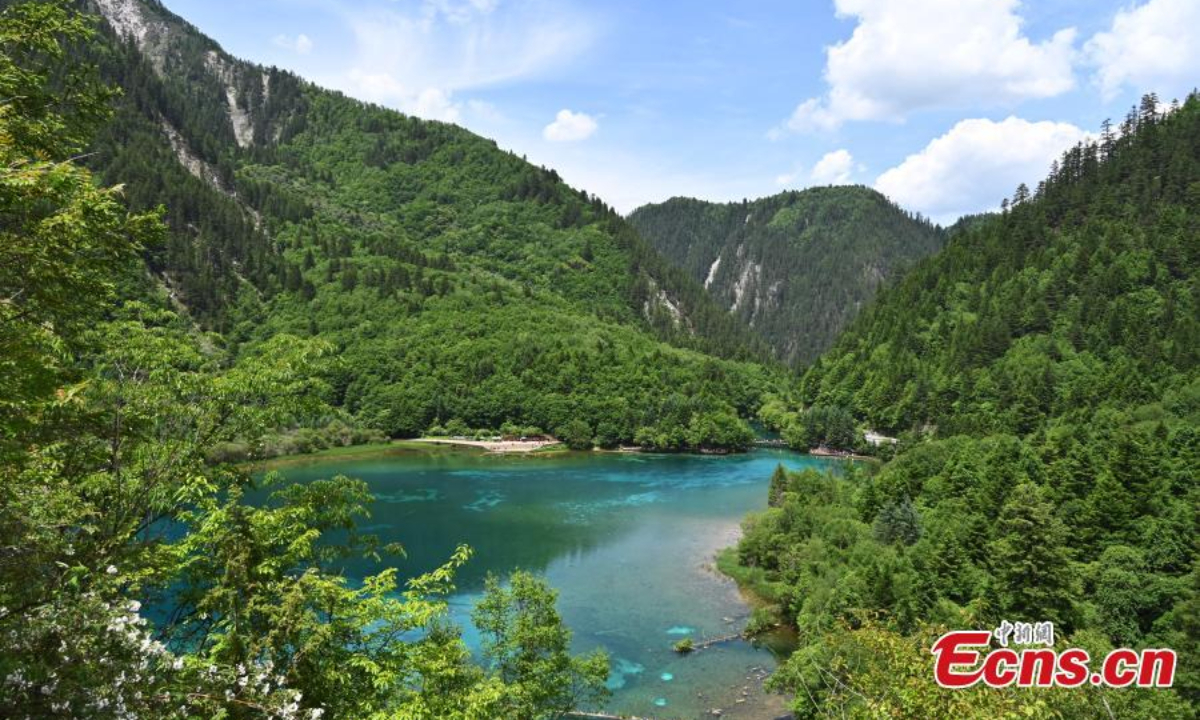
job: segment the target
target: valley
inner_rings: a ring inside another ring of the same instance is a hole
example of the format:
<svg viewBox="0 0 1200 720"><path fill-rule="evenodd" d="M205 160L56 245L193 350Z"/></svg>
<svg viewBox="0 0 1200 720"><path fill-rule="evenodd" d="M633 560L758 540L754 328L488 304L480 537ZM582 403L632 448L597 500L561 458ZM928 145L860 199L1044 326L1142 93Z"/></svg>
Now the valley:
<svg viewBox="0 0 1200 720"><path fill-rule="evenodd" d="M883 6L778 7L755 23L701 3L683 18L656 6L468 2L270 1L223 15L184 0L0 0L0 716L22 719L430 720L944 718L1194 718L1200 705L1200 562L1197 558L1200 450L1200 94L1169 100L1148 89L1117 123L1094 121L1153 72L1094 71L1130 29L1191 10L1177 0L1025 18L1019 3L914 4L901 20ZM945 687L934 680L932 643L952 630L982 632L1015 624L1053 624L1051 643L1102 658L1124 649L1170 652L1169 682L1135 687L1098 673L1079 687ZM803 74L814 94L782 120L775 94ZM292 60L306 74L227 53L216 37ZM1076 122L983 116L1028 102ZM804 54L825 54L826 69L782 70ZM1081 25L1032 41L1059 14ZM621 52L598 63L588 49L616 38ZM1200 26L1199 16L1157 28L1161 36ZM330 44L357 42L338 66ZM1154 67L1191 62L1181 49Z"/></svg>
<svg viewBox="0 0 1200 720"><path fill-rule="evenodd" d="M403 572L412 576L435 569L462 541L477 549L475 557L457 576L455 593L449 597L451 619L466 630L467 645L479 649L471 624L471 609L478 603L487 573L507 574L518 568L543 574L559 593L558 608L573 633L572 647L581 653L600 647L609 651L612 668L607 681L614 694L604 710L646 717L705 718L714 707L727 718L777 716L786 712L784 697L763 695L759 674L769 672L789 641L764 637L760 646L736 639L688 656L677 655L671 647L684 636L700 640L740 633L751 611L732 583L712 568L716 552L736 540L741 515L762 505L768 478L775 467L837 469L841 462L768 449L722 458L666 455L569 454L508 458L449 448L426 452L409 450L348 460L321 461L281 470L289 483L299 483L339 474L364 479L374 497L372 517L360 529L406 546ZM359 579L379 570L378 564L363 560L345 566L347 576ZM753 701L741 691L749 685Z"/></svg>

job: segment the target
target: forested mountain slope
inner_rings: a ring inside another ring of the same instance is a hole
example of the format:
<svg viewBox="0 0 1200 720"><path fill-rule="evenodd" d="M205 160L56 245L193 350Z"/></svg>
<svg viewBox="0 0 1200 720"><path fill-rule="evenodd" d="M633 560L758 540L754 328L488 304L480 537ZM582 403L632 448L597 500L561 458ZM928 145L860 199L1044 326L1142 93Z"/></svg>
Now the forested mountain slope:
<svg viewBox="0 0 1200 720"><path fill-rule="evenodd" d="M887 290L804 377L804 401L846 406L878 427L899 432L935 425L939 434L994 432L1030 433L1044 429L1047 418L1088 415L1105 405L1163 403L1191 384L1200 352L1196 270L1200 247L1197 211L1200 155L1197 103L1193 100L1164 119L1147 110L1126 120L1120 137L1110 131L1098 144L1072 150L1033 193L1021 188L1005 216L980 219L955 236L944 251L922 264L894 288Z"/></svg>
<svg viewBox="0 0 1200 720"><path fill-rule="evenodd" d="M1119 127L1068 151L1035 191L1021 187L1002 215L980 218L951 237L947 246L877 298L803 378L802 398L810 407L845 408L872 426L903 433L897 456L870 477L833 478L781 474L773 484L772 508L748 522L739 561L771 582L784 611L809 640L775 681L796 691L801 712L888 708L928 717L973 713L993 717L1009 713L1054 717L1193 717L1198 700L1196 511L1200 498L1200 99L1194 93L1183 105L1164 113L1150 96ZM1055 621L1059 647L1082 646L1096 659L1114 647L1168 647L1179 653L1175 689L960 693L911 691L929 672L929 643L946 628L993 628L1003 621ZM840 684L821 681L826 668L839 668Z"/></svg>
<svg viewBox="0 0 1200 720"><path fill-rule="evenodd" d="M876 191L860 186L839 186L788 192L750 202L717 204L682 197L637 209L628 219L659 252L706 287L719 304L729 308L767 340L780 358L794 364L807 364L826 349L881 285L942 246L942 233L929 222L901 210Z"/></svg>
<svg viewBox="0 0 1200 720"><path fill-rule="evenodd" d="M412 718L418 720L563 717L570 710L604 703L609 664L603 651L572 657L570 633L555 608L555 593L542 580L523 572L488 582L471 622L479 632L479 655L472 653L447 606L456 572L473 553L460 545L432 572L401 574L401 550L362 533L372 495L365 483L342 476L288 485L246 463L213 461L212 447L231 440L258 443L285 419L321 410L320 364L330 345L319 339L280 335L232 357L215 337L163 307L129 298L146 269L140 252L166 235L158 211L130 214L117 187L103 187L80 162L86 142L109 113L111 94L66 48L93 37L93 25L55 0L8 5L0 14L0 278L0 717L24 720L55 718L187 720L198 718ZM378 570L352 580L340 572L352 557L368 558Z"/></svg>
<svg viewBox="0 0 1200 720"><path fill-rule="evenodd" d="M708 298L702 287L665 262L625 221L598 199L567 187L552 170L538 168L459 127L409 117L317 88L286 72L238 61L154 0L96 0L94 6L108 21L102 39L80 52L100 65L105 79L123 90L115 119L102 130L89 161L106 183L121 183L134 210L165 204L170 238L148 254L150 267L165 283L177 305L206 327L220 331L234 347L255 345L282 332L332 341L343 361L332 377L333 401L369 425L394 435L413 435L437 423L495 429L508 420L557 431L574 419L576 436L592 432L608 443L633 439L638 429L672 447L690 443L682 438L710 420L728 426L731 414L752 412L766 380L759 366L740 362L766 358L766 346Z"/></svg>

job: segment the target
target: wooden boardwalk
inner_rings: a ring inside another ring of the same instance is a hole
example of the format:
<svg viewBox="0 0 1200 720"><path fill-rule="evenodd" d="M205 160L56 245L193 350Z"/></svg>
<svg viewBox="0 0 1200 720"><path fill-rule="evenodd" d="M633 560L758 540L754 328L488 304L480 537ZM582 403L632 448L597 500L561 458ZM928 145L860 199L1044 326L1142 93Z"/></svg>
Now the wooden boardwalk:
<svg viewBox="0 0 1200 720"><path fill-rule="evenodd" d="M732 634L695 642L692 647L692 652L699 651L717 645L745 638L743 633Z"/></svg>
<svg viewBox="0 0 1200 720"><path fill-rule="evenodd" d="M661 720L654 718L643 717L632 715L621 715L598 712L574 711L567 714L566 717L575 718L583 720Z"/></svg>

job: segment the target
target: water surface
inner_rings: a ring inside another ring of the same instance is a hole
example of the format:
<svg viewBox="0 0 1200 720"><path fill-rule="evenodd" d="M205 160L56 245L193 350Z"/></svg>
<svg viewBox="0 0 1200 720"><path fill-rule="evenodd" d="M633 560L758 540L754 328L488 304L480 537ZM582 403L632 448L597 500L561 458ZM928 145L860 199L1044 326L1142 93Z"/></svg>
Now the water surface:
<svg viewBox="0 0 1200 720"><path fill-rule="evenodd" d="M574 634L575 650L608 649L613 665L609 711L661 718L695 718L721 707L727 717L773 717L783 710L782 699L760 697L761 676L775 666L771 651L739 640L685 657L677 656L670 647L683 636L699 640L739 632L750 610L733 584L712 570L714 552L735 542L740 521L747 512L764 507L769 476L779 462L792 469L837 467L840 461L766 449L735 456L643 455L582 453L521 457L452 450L396 454L291 467L282 472L290 482L343 474L366 481L377 500L366 528L385 542L400 542L408 553L399 570L407 577L440 566L460 542L473 546L476 555L458 577L458 592L450 601L455 620L465 628L487 572L506 573L518 568L539 572L559 591L559 609ZM348 567L348 575L360 577L379 570L366 562ZM475 647L478 638L468 628L465 639Z"/></svg>

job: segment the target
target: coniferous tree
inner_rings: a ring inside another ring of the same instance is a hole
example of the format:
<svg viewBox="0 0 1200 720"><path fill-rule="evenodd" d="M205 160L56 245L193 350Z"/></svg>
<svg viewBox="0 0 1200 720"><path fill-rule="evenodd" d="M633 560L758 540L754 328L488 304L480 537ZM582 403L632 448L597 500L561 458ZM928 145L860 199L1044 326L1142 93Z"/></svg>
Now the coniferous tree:
<svg viewBox="0 0 1200 720"><path fill-rule="evenodd" d="M1066 542L1066 529L1040 487L1029 483L1016 486L1001 511L996 528L997 536L990 546L992 568L997 581L995 588L999 609L1005 616L1030 622L1049 619L1065 630L1072 628L1076 615L1073 601L1077 584Z"/></svg>

